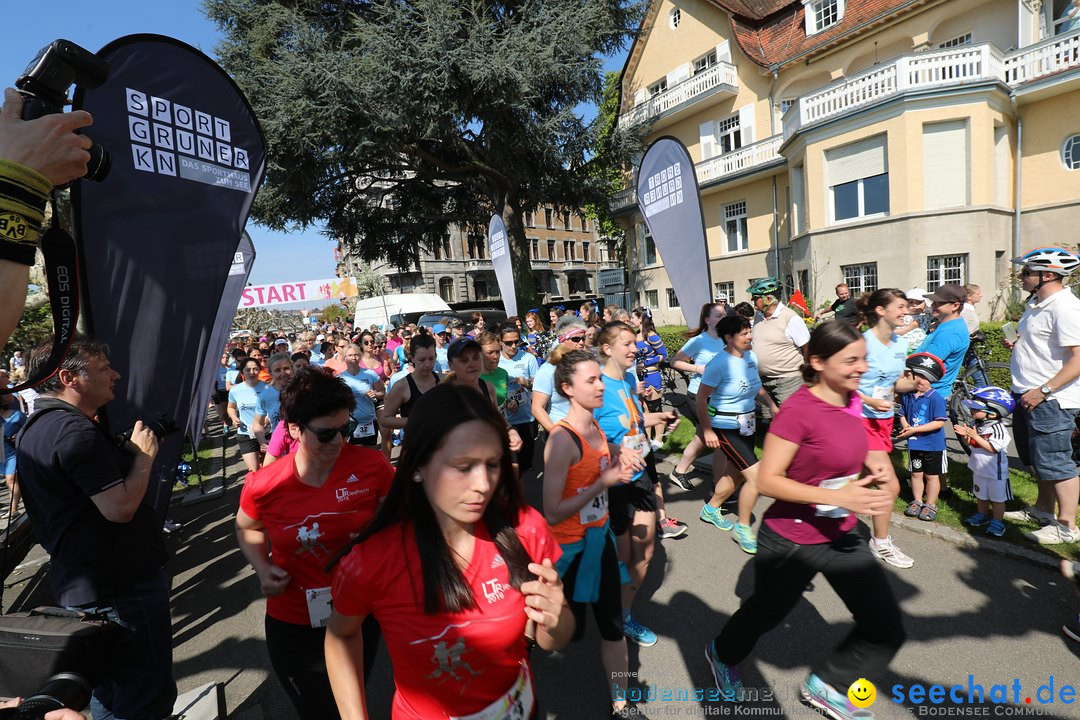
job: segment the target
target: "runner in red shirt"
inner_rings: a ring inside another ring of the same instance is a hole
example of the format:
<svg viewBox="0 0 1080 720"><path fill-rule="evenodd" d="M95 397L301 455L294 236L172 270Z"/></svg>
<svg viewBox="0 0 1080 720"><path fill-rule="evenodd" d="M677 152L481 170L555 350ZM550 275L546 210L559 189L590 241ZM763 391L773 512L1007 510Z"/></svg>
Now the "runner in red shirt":
<svg viewBox="0 0 1080 720"><path fill-rule="evenodd" d="M361 675L366 667L360 651L365 617L375 616L382 628L393 666L396 689L393 719L428 720L432 718L532 718L535 711L534 690L528 660L526 635L533 632L537 645L550 651L565 646L573 631L573 616L565 608L561 582L553 566L561 553L543 518L522 500L520 484L514 478L505 422L489 400L470 388L447 383L424 393L410 414L394 486L372 524L349 547L334 572L334 605L326 640L326 661L341 717L351 720L368 717Z"/></svg>
<svg viewBox="0 0 1080 720"><path fill-rule="evenodd" d="M246 477L236 518L238 542L244 555L254 568L267 602L265 629L271 665L303 720L324 720L338 717L326 670L323 652L326 622L330 613L331 578L325 569L331 558L366 526L390 488L394 470L379 451L348 445L344 440L352 431L350 416L355 401L351 390L341 381L314 369L304 369L282 390L281 403L291 435L299 442L297 452ZM378 629L373 620L366 629L366 668L371 666L378 641ZM267 543L273 548L268 558Z"/></svg>

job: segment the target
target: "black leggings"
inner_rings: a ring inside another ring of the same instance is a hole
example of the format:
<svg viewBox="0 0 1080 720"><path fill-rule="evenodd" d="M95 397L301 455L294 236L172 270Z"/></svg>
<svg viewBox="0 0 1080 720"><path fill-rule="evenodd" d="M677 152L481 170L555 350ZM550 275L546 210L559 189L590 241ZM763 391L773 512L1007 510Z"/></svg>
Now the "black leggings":
<svg viewBox="0 0 1080 720"><path fill-rule="evenodd" d="M520 474L523 475L533 467L535 448L536 424L534 420L533 422L518 424L512 426L518 433L522 441L522 446L516 455Z"/></svg>
<svg viewBox="0 0 1080 720"><path fill-rule="evenodd" d="M621 592L621 581L616 547L610 536L606 536L603 553L601 557L599 594L597 602L591 603L595 619L602 639L609 641L617 641L623 639ZM578 571L584 554L579 554L574 558L563 577L564 589L564 597L568 600L575 619L574 641L580 639L584 633L584 616L586 603L577 602L572 599Z"/></svg>
<svg viewBox="0 0 1080 720"><path fill-rule="evenodd" d="M814 672L823 680L843 693L857 678L879 678L905 640L900 609L884 572L862 537L852 530L828 544L800 545L783 538L763 522L758 534L758 552L753 559L755 579L753 594L745 600L713 642L718 659L728 665L737 665L750 654L759 637L779 624L790 612L801 598L808 584L820 571L854 616L855 627Z"/></svg>
<svg viewBox="0 0 1080 720"><path fill-rule="evenodd" d="M267 615L265 619L265 629L268 652L274 672L296 709L302 720L335 720L340 717L329 682L324 653L325 628L317 628L280 621ZM364 648L364 676L366 682L370 676L381 634L379 627L373 616L369 615L362 624Z"/></svg>

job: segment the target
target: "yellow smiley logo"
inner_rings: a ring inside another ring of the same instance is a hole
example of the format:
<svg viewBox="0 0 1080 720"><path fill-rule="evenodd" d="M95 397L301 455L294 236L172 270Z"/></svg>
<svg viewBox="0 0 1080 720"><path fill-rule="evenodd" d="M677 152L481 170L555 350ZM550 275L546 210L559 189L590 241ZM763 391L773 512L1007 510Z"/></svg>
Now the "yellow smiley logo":
<svg viewBox="0 0 1080 720"><path fill-rule="evenodd" d="M851 703L859 708L866 708L872 705L876 698L876 689L874 685L864 678L860 678L849 687L847 695Z"/></svg>

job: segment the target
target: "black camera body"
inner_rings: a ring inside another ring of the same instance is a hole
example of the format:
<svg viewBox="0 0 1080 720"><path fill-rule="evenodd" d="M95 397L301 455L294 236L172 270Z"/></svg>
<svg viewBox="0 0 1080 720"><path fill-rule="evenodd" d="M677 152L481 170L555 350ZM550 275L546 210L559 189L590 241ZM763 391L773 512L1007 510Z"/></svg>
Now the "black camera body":
<svg viewBox="0 0 1080 720"><path fill-rule="evenodd" d="M163 413L150 420L144 422L144 425L149 428L160 443L166 436L178 431L178 427L174 419L168 415ZM114 436L119 447L125 448L131 437L133 428Z"/></svg>
<svg viewBox="0 0 1080 720"><path fill-rule="evenodd" d="M24 97L22 119L31 120L49 114L61 113L66 105L71 104L66 94L72 85L90 89L97 88L107 80L109 73L108 63L89 51L67 40L58 39L41 50L15 82L16 87ZM97 182L103 181L111 168L111 155L95 142L89 150L91 158L85 178Z"/></svg>
<svg viewBox="0 0 1080 720"><path fill-rule="evenodd" d="M0 710L0 720L10 718L14 720L42 720L48 712L66 708L76 710L82 710L89 704L92 692L89 680L83 676L76 673L65 672L54 675L48 679L43 687L33 695L24 699L18 707Z"/></svg>

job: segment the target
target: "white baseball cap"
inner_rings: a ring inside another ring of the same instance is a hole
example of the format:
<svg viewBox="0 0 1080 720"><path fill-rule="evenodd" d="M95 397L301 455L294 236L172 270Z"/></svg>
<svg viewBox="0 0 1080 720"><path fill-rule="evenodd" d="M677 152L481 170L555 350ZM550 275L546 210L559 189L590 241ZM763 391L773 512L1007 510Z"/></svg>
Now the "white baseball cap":
<svg viewBox="0 0 1080 720"><path fill-rule="evenodd" d="M929 294L928 291L923 288L916 287L911 289L906 292L906 298L910 300L925 301L925 295Z"/></svg>
<svg viewBox="0 0 1080 720"><path fill-rule="evenodd" d="M319 333L316 337L316 341L319 342L324 342L326 339L325 335Z"/></svg>

